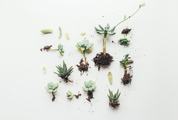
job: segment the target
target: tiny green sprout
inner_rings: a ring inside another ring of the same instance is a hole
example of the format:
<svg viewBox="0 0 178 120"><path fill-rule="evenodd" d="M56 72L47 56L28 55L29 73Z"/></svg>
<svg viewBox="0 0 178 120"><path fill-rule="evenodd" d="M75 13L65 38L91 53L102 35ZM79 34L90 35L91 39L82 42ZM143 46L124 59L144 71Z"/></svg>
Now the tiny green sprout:
<svg viewBox="0 0 178 120"><path fill-rule="evenodd" d="M90 103L91 101L91 100L93 97L93 92L95 91L96 87L96 85L94 81L90 80L84 82L83 90L86 92L87 92L88 98L87 99Z"/></svg>
<svg viewBox="0 0 178 120"><path fill-rule="evenodd" d="M119 40L119 44L125 46L129 46L130 42L131 41L126 38L123 38Z"/></svg>
<svg viewBox="0 0 178 120"><path fill-rule="evenodd" d="M130 56L129 58L129 54L127 54L123 57L125 58L121 60L120 63L123 68L126 69L130 67L129 65L133 63L133 59L132 61Z"/></svg>
<svg viewBox="0 0 178 120"><path fill-rule="evenodd" d="M47 89L48 93L52 94L52 101L54 101L56 97L55 96L56 93L58 88L58 83L49 82L47 85Z"/></svg>
<svg viewBox="0 0 178 120"><path fill-rule="evenodd" d="M119 100L120 94L122 93L119 92L119 88L116 93L113 93L109 88L109 94L108 95L109 101L109 105L114 108L116 108L120 105Z"/></svg>
<svg viewBox="0 0 178 120"><path fill-rule="evenodd" d="M66 63L63 61L63 65L60 65L56 66L57 70L58 71L54 73L58 75L58 77L59 77L63 79L65 83L66 82L73 82L67 78L71 75L71 74L73 71L73 67L72 66L68 68L67 67Z"/></svg>
<svg viewBox="0 0 178 120"><path fill-rule="evenodd" d="M58 49L57 49L60 55L63 56L64 55L64 51L63 46L64 45L60 44L58 45Z"/></svg>
<svg viewBox="0 0 178 120"><path fill-rule="evenodd" d="M67 99L72 100L74 96L74 95L71 91L67 91L67 94L66 92Z"/></svg>
<svg viewBox="0 0 178 120"><path fill-rule="evenodd" d="M50 29L44 29L40 31L42 32L40 33L47 34L51 34L53 31Z"/></svg>
<svg viewBox="0 0 178 120"><path fill-rule="evenodd" d="M93 44L89 42L89 41L85 39L86 40L83 40L77 43L76 46L80 52L83 56L83 57L80 61L79 65L77 65L78 68L80 72L84 72L88 71L89 64L87 60L86 55L87 54L91 53L93 45Z"/></svg>
<svg viewBox="0 0 178 120"><path fill-rule="evenodd" d="M66 95L68 100L72 100L74 97L77 99L82 95L80 93L76 94L74 94L70 91L68 90L66 93Z"/></svg>

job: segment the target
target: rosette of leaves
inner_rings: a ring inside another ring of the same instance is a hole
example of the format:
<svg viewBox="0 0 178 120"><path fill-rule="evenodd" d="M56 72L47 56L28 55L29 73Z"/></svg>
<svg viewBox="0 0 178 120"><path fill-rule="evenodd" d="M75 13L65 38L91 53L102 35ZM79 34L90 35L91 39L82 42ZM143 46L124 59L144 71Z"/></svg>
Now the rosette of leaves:
<svg viewBox="0 0 178 120"><path fill-rule="evenodd" d="M83 40L79 42L78 42L76 46L80 52L83 56L83 57L80 61L79 65L77 65L78 68L80 72L87 72L88 70L89 64L87 60L86 55L87 54L91 53L93 45L92 43L91 43L87 40Z"/></svg>
<svg viewBox="0 0 178 120"><path fill-rule="evenodd" d="M109 101L109 105L114 108L116 108L120 105L119 100L120 94L122 93L119 92L119 88L116 93L112 93L114 92L109 89L109 94L108 95Z"/></svg>
<svg viewBox="0 0 178 120"><path fill-rule="evenodd" d="M106 43L110 36L115 35L116 33L115 31L118 26L122 23L128 20L134 16L144 5L145 4L140 4L136 10L129 16L128 17L124 17L124 19L117 23L114 27L110 27L110 25L107 25L104 27L100 25L97 27L95 27L96 33L98 33L98 34L103 36L103 50L102 52L97 54L94 58L93 60L95 64L98 68L99 71L100 67L106 67L110 65L113 60L113 58L110 54L106 52ZM121 40L124 41L125 43L125 40Z"/></svg>
<svg viewBox="0 0 178 120"><path fill-rule="evenodd" d="M127 37L128 33L129 34L131 30L132 29L126 28L122 30L121 34L125 35L124 36L124 38L122 38L119 40L119 44L125 46L129 46L130 42L130 41Z"/></svg>
<svg viewBox="0 0 178 120"><path fill-rule="evenodd" d="M58 75L58 77L60 77L63 81L64 79L64 82L68 83L66 82L71 82L73 81L69 80L69 77L73 71L73 67L72 66L68 68L67 67L66 63L63 61L63 65L60 65L56 66L57 70L58 71L54 73Z"/></svg>
<svg viewBox="0 0 178 120"><path fill-rule="evenodd" d="M133 60L131 60L131 56L130 58L129 54L127 54L123 57L125 58L120 61L121 66L125 69L129 68L130 64L133 64Z"/></svg>
<svg viewBox="0 0 178 120"><path fill-rule="evenodd" d="M53 101L57 98L55 97L58 87L58 83L49 82L47 85L47 89L48 93L50 93L52 96L52 101Z"/></svg>
<svg viewBox="0 0 178 120"><path fill-rule="evenodd" d="M66 95L68 100L72 100L74 97L78 99L81 95L80 93L76 94L74 94L70 91L67 91Z"/></svg>
<svg viewBox="0 0 178 120"><path fill-rule="evenodd" d="M90 80L84 82L83 90L86 92L87 92L88 98L86 98L90 103L91 101L91 100L93 97L93 92L95 91L96 87L96 85L94 81Z"/></svg>
<svg viewBox="0 0 178 120"><path fill-rule="evenodd" d="M131 83L132 77L132 76L130 72L132 68L130 65L133 64L133 59L132 61L130 56L129 58L129 54L126 54L124 57L124 59L120 61L121 66L124 68L124 74L122 79L121 79L123 84L125 85L129 83Z"/></svg>

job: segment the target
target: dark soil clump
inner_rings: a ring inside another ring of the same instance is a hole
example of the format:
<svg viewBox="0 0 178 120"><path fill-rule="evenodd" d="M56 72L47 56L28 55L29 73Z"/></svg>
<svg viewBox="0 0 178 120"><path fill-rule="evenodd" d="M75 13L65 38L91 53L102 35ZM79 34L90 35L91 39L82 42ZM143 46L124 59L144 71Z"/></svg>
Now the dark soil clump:
<svg viewBox="0 0 178 120"><path fill-rule="evenodd" d="M89 91L87 92L88 98L86 98L90 103L92 98L93 100L93 92Z"/></svg>
<svg viewBox="0 0 178 120"><path fill-rule="evenodd" d="M122 83L125 85L129 84L130 82L131 84L132 79L132 75L131 74L126 71L128 70L125 70L124 75L122 79Z"/></svg>
<svg viewBox="0 0 178 120"><path fill-rule="evenodd" d="M106 67L110 65L113 60L113 58L109 53L105 53L105 55L102 51L101 53L98 53L93 60L96 66L98 66L98 70L100 70L100 67Z"/></svg>
<svg viewBox="0 0 178 120"><path fill-rule="evenodd" d="M48 46L44 46L44 47L39 50L41 51L49 51L51 49L52 45L46 45Z"/></svg>
<svg viewBox="0 0 178 120"><path fill-rule="evenodd" d="M111 103L110 101L109 105L114 108L116 108L121 104L116 102L117 103Z"/></svg>
<svg viewBox="0 0 178 120"><path fill-rule="evenodd" d="M89 63L82 59L81 58L79 65L77 65L79 71L83 73L88 71L89 65Z"/></svg>

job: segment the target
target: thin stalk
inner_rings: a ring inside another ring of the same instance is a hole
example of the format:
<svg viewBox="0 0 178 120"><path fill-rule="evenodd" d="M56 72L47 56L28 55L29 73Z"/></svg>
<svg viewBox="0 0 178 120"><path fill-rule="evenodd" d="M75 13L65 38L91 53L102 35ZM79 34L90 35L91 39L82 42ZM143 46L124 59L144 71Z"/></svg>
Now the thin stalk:
<svg viewBox="0 0 178 120"><path fill-rule="evenodd" d="M103 39L103 53L106 54L106 41L107 43L108 36L105 36Z"/></svg>
<svg viewBox="0 0 178 120"><path fill-rule="evenodd" d="M86 59L86 53L84 49L83 54L83 58L85 63L87 63L87 59L86 61L87 57Z"/></svg>
<svg viewBox="0 0 178 120"><path fill-rule="evenodd" d="M115 28L122 23L126 21L131 18L138 13L141 8L141 6L139 6L131 15L121 21L115 25Z"/></svg>

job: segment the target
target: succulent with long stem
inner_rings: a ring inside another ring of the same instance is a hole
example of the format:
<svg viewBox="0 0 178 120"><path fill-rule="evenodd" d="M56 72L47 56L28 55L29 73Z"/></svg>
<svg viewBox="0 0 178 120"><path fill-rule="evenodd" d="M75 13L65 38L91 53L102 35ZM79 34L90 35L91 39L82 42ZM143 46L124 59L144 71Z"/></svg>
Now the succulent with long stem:
<svg viewBox="0 0 178 120"><path fill-rule="evenodd" d="M51 82L47 84L47 88L48 94L49 92L52 96L52 101L55 101L56 97L55 97L58 87L58 83L55 83Z"/></svg>
<svg viewBox="0 0 178 120"><path fill-rule="evenodd" d="M88 70L89 64L87 60L86 55L87 54L91 53L93 45L91 42L90 44L88 40L84 40L79 42L78 42L76 46L80 52L83 56L83 57L80 61L79 65L77 65L78 68L80 72L87 72Z"/></svg>
<svg viewBox="0 0 178 120"><path fill-rule="evenodd" d="M130 16L126 17L115 25L114 27L110 27L110 25L108 24L104 27L100 25L97 27L95 27L96 32L100 35L103 35L103 50L102 52L97 54L93 60L96 66L98 66L98 71L100 68L101 67L106 67L110 65L113 60L113 58L110 54L106 52L106 45L107 41L109 38L111 36L116 34L115 29L122 23L128 20L134 16L144 5L145 4L140 4L139 6Z"/></svg>
<svg viewBox="0 0 178 120"><path fill-rule="evenodd" d="M129 58L129 54L127 54L123 57L125 58L121 60L120 63L121 65L124 69L124 74L122 79L121 79L123 84L125 85L131 83L133 75L132 77L131 73L132 69L131 64L133 64L133 59L132 61L130 56Z"/></svg>
<svg viewBox="0 0 178 120"><path fill-rule="evenodd" d="M109 88L109 94L108 95L109 101L109 105L114 108L116 108L120 105L119 100L120 94L122 93L119 92L119 88L116 93L113 93Z"/></svg>
<svg viewBox="0 0 178 120"><path fill-rule="evenodd" d="M86 98L90 103L91 101L91 100L93 97L93 92L95 91L96 87L96 85L94 81L90 80L84 82L83 90L86 92L87 92L88 98Z"/></svg>
<svg viewBox="0 0 178 120"><path fill-rule="evenodd" d="M66 63L63 61L63 65L60 65L56 66L57 70L58 71L54 73L58 75L58 77L59 77L63 79L65 83L66 82L67 83L68 82L72 82L72 81L68 79L70 78L68 78L71 74L73 71L73 67L72 66L68 68L67 67Z"/></svg>

